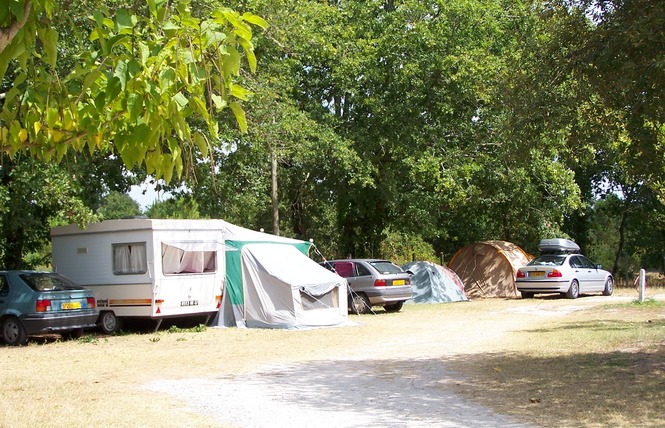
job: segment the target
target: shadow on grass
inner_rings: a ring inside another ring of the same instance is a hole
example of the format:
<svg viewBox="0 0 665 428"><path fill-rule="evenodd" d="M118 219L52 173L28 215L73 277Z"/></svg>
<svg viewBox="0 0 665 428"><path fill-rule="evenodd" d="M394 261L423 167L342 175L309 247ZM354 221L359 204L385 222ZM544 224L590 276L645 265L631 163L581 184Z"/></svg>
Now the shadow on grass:
<svg viewBox="0 0 665 428"><path fill-rule="evenodd" d="M529 332L536 333L559 333L565 331L578 330L604 332L611 331L634 331L636 327L659 329L665 328L665 319L653 319L647 318L640 321L603 320L578 321L574 323L558 324L551 327L545 327L529 330Z"/></svg>
<svg viewBox="0 0 665 428"><path fill-rule="evenodd" d="M542 426L570 426L583 427L606 426L622 427L647 426L660 427L665 426L665 346L661 346L652 352L642 351L599 352L545 357L503 353L484 355L474 355L456 363L463 364L467 381L461 386L461 392L501 411Z"/></svg>

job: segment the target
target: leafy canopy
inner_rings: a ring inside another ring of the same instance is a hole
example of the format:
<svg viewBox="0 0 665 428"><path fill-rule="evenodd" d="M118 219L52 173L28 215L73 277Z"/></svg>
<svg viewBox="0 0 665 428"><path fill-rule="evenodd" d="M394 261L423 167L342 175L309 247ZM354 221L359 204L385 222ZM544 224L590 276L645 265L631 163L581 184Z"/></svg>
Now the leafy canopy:
<svg viewBox="0 0 665 428"><path fill-rule="evenodd" d="M146 7L110 9L103 5L90 17L93 29L88 36L90 47L66 76L60 76L57 71L58 51L58 30L48 25L56 3L52 0L14 0L0 6L0 53L0 78L10 77L0 115L0 149L12 158L22 151L42 160L61 160L68 151L93 151L113 146L127 167L143 165L148 173L170 182L174 172L180 176L184 168L183 159L196 148L205 155L219 132L214 115L228 107L232 110L241 130L247 130L247 122L239 101L248 99L250 92L235 83L241 68L241 51L246 56L251 72L257 68L252 41L252 24L266 29L268 23L252 13L239 14L228 8L217 9L206 20L192 16L188 0L146 0ZM194 128L189 121L195 119L205 124L203 128Z"/></svg>

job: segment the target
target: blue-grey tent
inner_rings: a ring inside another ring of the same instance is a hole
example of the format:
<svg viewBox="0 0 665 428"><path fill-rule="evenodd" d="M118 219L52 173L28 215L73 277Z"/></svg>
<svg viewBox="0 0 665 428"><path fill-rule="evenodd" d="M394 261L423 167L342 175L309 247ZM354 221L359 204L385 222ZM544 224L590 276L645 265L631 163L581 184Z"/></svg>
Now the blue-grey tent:
<svg viewBox="0 0 665 428"><path fill-rule="evenodd" d="M465 301L468 300L465 294L463 283L454 271L446 267L427 261L415 261L406 264L401 267L405 270L409 270L413 273L412 280L413 298L408 302L421 303L435 303Z"/></svg>

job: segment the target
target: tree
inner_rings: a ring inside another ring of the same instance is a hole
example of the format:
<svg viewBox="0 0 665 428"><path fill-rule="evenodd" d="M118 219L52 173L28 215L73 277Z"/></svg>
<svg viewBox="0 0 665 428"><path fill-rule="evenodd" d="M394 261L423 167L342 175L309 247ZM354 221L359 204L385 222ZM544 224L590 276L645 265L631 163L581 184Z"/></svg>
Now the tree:
<svg viewBox="0 0 665 428"><path fill-rule="evenodd" d="M271 213L271 153L275 154L277 169L279 220L279 234L305 239L314 238L328 255L340 238L336 229L335 200L330 196L341 191L345 181L354 177L358 180L366 179L368 167L351 147L351 142L340 137L329 123L302 109L292 92L300 83L297 78L303 65L302 58L309 46L303 44L312 37L318 38L315 25L304 26L313 16L306 11L324 6L307 1L253 2L256 12L271 22L270 28L256 38L256 52L262 59L262 66L255 75L242 75L242 84L253 92L253 97L245 103L248 120L255 124L244 135L222 124L220 134L224 143L210 152L209 161L198 163L195 175L188 177L187 185L198 203L202 215L224 219L254 229L275 230Z"/></svg>
<svg viewBox="0 0 665 428"><path fill-rule="evenodd" d="M107 220L112 219L116 219L129 218L141 215L141 211L138 203L132 199L129 195L115 191L111 191L108 195L105 196L98 211L99 216L103 219Z"/></svg>
<svg viewBox="0 0 665 428"><path fill-rule="evenodd" d="M559 224L586 251L598 248L598 232L594 224L598 200L614 192L621 194L622 198L610 198L614 203L599 205L616 208L620 221L605 223L616 226L616 244L611 264L615 272L633 233L630 219L640 211L636 205L644 201L640 187L647 186L658 194L663 174L662 130L665 107L662 100L663 52L661 43L652 43L662 31L665 18L665 7L659 3L636 0L533 2L536 14L520 32L524 35L523 48L516 51L513 73L502 78L504 83L497 88L501 110L508 112L500 128L510 142L541 143L534 149L542 150L541 144L551 153L550 160L572 175L580 197L577 209L563 211L564 222ZM533 153L534 147L521 148L522 153ZM648 234L661 233L656 228Z"/></svg>
<svg viewBox="0 0 665 428"><path fill-rule="evenodd" d="M570 12L570 20L583 13L587 15L592 14L593 23L568 36L583 38L567 58L571 70L587 78L604 104L615 111L622 120L617 124L625 133L624 138L616 140L616 150L623 155L625 169L636 181L640 181L657 192L661 200L665 201L665 71L665 47L662 42L665 25L665 3L646 0L605 0L595 1L585 0Z"/></svg>
<svg viewBox="0 0 665 428"><path fill-rule="evenodd" d="M199 211L197 202L190 197L192 196L180 196L167 199L163 201L156 201L147 209L146 214L149 218L156 219L197 219L202 218Z"/></svg>
<svg viewBox="0 0 665 428"><path fill-rule="evenodd" d="M147 0L145 4L114 9L101 5L93 15L89 48L66 76L57 75L58 31L48 24L58 6L53 0L18 0L0 5L0 80L4 77L8 66L12 65L11 81L3 87L5 96L0 114L0 134L1 150L13 157L21 150L40 160L61 160L68 151L105 150L112 145L129 169L140 164L150 173L169 181L174 172L181 175L196 148L205 154L217 140L218 125L214 115L229 106L233 112L242 131L247 129L244 113L238 101L248 98L248 92L234 82L241 70L240 51L244 51L251 71L256 70L256 59L253 52L251 24L266 28L266 21L250 13L241 15L227 8L218 9L205 19L194 17L187 0L167 1ZM193 127L187 122L200 117L205 127Z"/></svg>
<svg viewBox="0 0 665 428"><path fill-rule="evenodd" d="M0 169L0 261L4 269L20 269L46 265L43 248L47 246L52 226L74 223L84 225L96 219L91 210L84 205L81 196L81 189L65 170L56 164L43 162L20 156L12 159L3 154ZM40 257L31 257L29 265L24 263L24 257L32 253L40 253Z"/></svg>

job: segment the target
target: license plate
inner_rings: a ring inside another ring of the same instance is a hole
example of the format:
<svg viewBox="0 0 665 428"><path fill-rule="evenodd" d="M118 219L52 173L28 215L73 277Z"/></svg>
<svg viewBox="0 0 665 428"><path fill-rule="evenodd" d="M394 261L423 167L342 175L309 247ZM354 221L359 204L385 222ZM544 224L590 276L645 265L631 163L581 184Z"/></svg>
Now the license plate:
<svg viewBox="0 0 665 428"><path fill-rule="evenodd" d="M393 280L393 284L394 286L398 286L405 285L405 280L401 279L399 280Z"/></svg>
<svg viewBox="0 0 665 428"><path fill-rule="evenodd" d="M61 306L62 309L65 310L80 309L81 307L81 303L79 302L63 302Z"/></svg>
<svg viewBox="0 0 665 428"><path fill-rule="evenodd" d="M544 277L545 273L540 271L536 271L538 272L531 272L529 273L529 277Z"/></svg>

